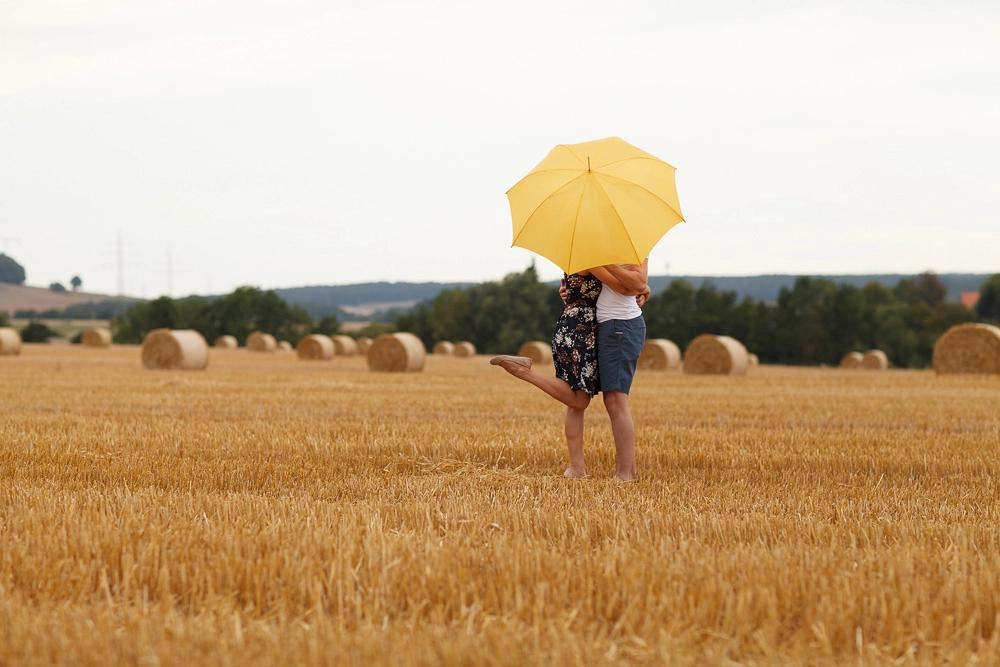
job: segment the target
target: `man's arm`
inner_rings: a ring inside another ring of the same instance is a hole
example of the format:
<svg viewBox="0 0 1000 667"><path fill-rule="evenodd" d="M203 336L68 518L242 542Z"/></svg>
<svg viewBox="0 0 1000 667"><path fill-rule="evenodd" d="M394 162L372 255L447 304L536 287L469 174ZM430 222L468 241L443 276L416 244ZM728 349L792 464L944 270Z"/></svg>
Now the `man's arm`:
<svg viewBox="0 0 1000 667"><path fill-rule="evenodd" d="M603 283L620 294L628 296L637 296L647 290L648 257L642 264L616 265L607 265L591 269L591 273Z"/></svg>

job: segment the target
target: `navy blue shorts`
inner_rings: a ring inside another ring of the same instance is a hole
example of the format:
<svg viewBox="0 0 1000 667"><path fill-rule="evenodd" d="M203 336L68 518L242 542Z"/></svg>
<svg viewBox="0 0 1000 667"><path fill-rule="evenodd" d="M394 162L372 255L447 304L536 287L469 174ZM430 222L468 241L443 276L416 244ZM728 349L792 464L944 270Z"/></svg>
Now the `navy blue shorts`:
<svg viewBox="0 0 1000 667"><path fill-rule="evenodd" d="M629 320L610 320L598 323L598 336L597 345L600 385L602 392L619 391L628 394L631 387L637 362L643 348L646 330L644 319L640 316Z"/></svg>

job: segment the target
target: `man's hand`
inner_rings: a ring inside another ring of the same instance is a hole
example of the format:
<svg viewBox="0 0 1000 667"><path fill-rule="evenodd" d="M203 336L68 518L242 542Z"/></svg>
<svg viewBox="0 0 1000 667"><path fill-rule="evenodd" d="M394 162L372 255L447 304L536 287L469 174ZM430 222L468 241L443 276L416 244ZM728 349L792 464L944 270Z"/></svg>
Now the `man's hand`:
<svg viewBox="0 0 1000 667"><path fill-rule="evenodd" d="M636 300L638 307L642 308L648 300L650 296L651 292L647 283L647 285L644 291L636 296Z"/></svg>
<svg viewBox="0 0 1000 667"><path fill-rule="evenodd" d="M559 292L560 297L565 304L568 299L568 290L566 284L565 277L561 281Z"/></svg>

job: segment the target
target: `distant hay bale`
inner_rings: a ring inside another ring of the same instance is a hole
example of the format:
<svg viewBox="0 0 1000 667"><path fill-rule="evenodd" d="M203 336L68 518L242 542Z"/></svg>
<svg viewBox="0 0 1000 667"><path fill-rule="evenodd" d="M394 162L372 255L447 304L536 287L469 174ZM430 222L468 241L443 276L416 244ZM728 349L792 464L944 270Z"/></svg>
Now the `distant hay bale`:
<svg viewBox="0 0 1000 667"><path fill-rule="evenodd" d="M256 352L274 352L277 348L277 340L271 335L258 331L254 331L248 337L246 343L246 347L249 351Z"/></svg>
<svg viewBox="0 0 1000 667"><path fill-rule="evenodd" d="M356 341L352 337L345 335L337 335L330 337L333 343L336 356L353 356L358 354Z"/></svg>
<svg viewBox="0 0 1000 667"><path fill-rule="evenodd" d="M1000 374L1000 327L984 324L960 324L950 328L939 338L934 347L932 362L934 370L938 373L959 373Z"/></svg>
<svg viewBox="0 0 1000 667"><path fill-rule="evenodd" d="M334 344L330 337L322 334L311 334L301 338L296 348L298 358L302 360L330 360L334 355Z"/></svg>
<svg viewBox="0 0 1000 667"><path fill-rule="evenodd" d="M760 365L759 358L755 353L748 353L748 359L749 367L756 367Z"/></svg>
<svg viewBox="0 0 1000 667"><path fill-rule="evenodd" d="M426 351L420 339L412 333L400 332L401 333L383 334L375 338L368 352L368 365L370 370L382 372L420 372L424 366Z"/></svg>
<svg viewBox="0 0 1000 667"><path fill-rule="evenodd" d="M450 356L454 354L454 344L448 341L439 341L434 344L432 351L434 355L445 356Z"/></svg>
<svg viewBox="0 0 1000 667"><path fill-rule="evenodd" d="M681 353L679 347L671 341L666 339L649 339L645 343L637 362L637 368L641 369L667 371L677 369L681 362Z"/></svg>
<svg viewBox="0 0 1000 667"><path fill-rule="evenodd" d="M540 341L530 341L522 344L518 352L518 356L527 357L531 359L534 364L553 364L553 358L551 344Z"/></svg>
<svg viewBox="0 0 1000 667"><path fill-rule="evenodd" d="M193 330L181 330L155 329L148 334L143 341L141 353L143 366L150 369L168 369L199 370L206 369L208 362L208 345L200 333Z"/></svg>
<svg viewBox="0 0 1000 667"><path fill-rule="evenodd" d="M214 347L221 349L237 349L239 346L237 339L231 335L223 335L216 338L214 342Z"/></svg>
<svg viewBox="0 0 1000 667"><path fill-rule="evenodd" d="M466 341L455 343L453 354L455 357L466 358L474 357L476 354L475 346L470 342Z"/></svg>
<svg viewBox="0 0 1000 667"><path fill-rule="evenodd" d="M841 359L839 366L846 369L855 369L860 368L864 358L863 354L857 351L847 352Z"/></svg>
<svg viewBox="0 0 1000 667"><path fill-rule="evenodd" d="M4 327L0 329L0 356L14 355L18 355L21 350L22 341L19 333L16 329L9 327Z"/></svg>
<svg viewBox="0 0 1000 667"><path fill-rule="evenodd" d="M293 348L290 342L285 340L278 341L276 350L282 352L292 352Z"/></svg>
<svg viewBox="0 0 1000 667"><path fill-rule="evenodd" d="M358 354L363 355L367 355L368 351L373 343L372 339L368 337L358 337L355 341L357 348Z"/></svg>
<svg viewBox="0 0 1000 667"><path fill-rule="evenodd" d="M746 373L749 365L748 353L742 343L728 336L720 336L709 334L702 334L694 339L688 346L683 357L683 371L687 374L708 374L741 375Z"/></svg>
<svg viewBox="0 0 1000 667"><path fill-rule="evenodd" d="M884 370L888 368L888 360L886 354L880 350L870 350L864 353L863 358L859 367L868 370Z"/></svg>
<svg viewBox="0 0 1000 667"><path fill-rule="evenodd" d="M110 347L112 343L112 335L109 329L101 327L94 327L83 332L81 339L81 343L84 347L105 348Z"/></svg>

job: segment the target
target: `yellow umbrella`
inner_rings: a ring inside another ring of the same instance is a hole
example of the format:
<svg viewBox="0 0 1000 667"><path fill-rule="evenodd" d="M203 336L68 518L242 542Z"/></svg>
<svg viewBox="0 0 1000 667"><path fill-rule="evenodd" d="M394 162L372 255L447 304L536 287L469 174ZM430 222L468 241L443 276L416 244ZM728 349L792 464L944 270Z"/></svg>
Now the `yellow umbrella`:
<svg viewBox="0 0 1000 667"><path fill-rule="evenodd" d="M674 167L618 138L609 138L578 144L556 146L534 169L507 192L513 223L513 245L531 250L549 259L569 274L605 264L640 264L667 231L683 220L675 186Z"/></svg>

